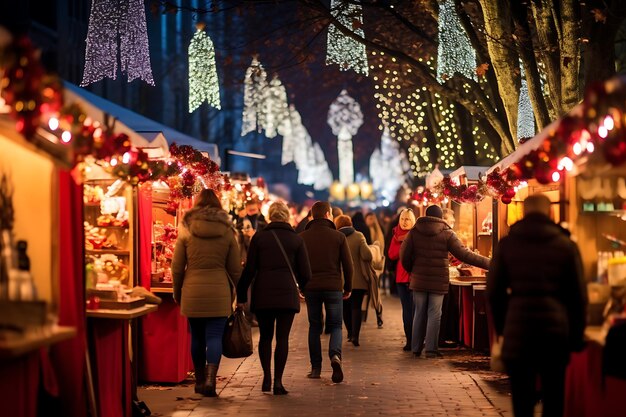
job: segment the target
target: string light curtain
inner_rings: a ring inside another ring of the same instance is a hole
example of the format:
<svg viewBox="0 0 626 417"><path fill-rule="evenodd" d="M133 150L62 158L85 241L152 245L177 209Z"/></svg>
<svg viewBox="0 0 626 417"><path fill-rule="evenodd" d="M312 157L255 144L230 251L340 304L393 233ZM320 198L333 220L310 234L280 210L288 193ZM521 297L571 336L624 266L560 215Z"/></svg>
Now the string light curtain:
<svg viewBox="0 0 626 417"><path fill-rule="evenodd" d="M196 110L205 100L212 108L221 109L219 85L219 81L217 72L214 46L209 36L204 32L205 26L204 22L196 25L197 30L191 41L188 49L189 69L189 114Z"/></svg>
<svg viewBox="0 0 626 417"><path fill-rule="evenodd" d="M363 114L359 105L344 89L331 105L328 114L327 121L333 132L338 138L339 172L339 181L345 186L354 182L354 174L353 151L352 138L363 123Z"/></svg>
<svg viewBox="0 0 626 417"><path fill-rule="evenodd" d="M369 172L373 187L377 194L388 201L394 201L398 189L406 183L407 175L410 171L410 166L406 155L401 149L398 141L393 139L390 134L389 128L385 126L381 140L380 148L376 148L370 157Z"/></svg>
<svg viewBox="0 0 626 417"><path fill-rule="evenodd" d="M474 80L477 80L476 71L476 55L474 50L456 12L454 0L444 0L439 3L438 34L437 69L437 79L441 84L457 73Z"/></svg>
<svg viewBox="0 0 626 417"><path fill-rule="evenodd" d="M518 105L517 134L518 140L523 138L527 139L535 136L535 123L533 110L529 95L528 88L523 65L520 60L520 66L521 86L519 94Z"/></svg>
<svg viewBox="0 0 626 417"><path fill-rule="evenodd" d="M120 58L120 70L128 75L128 83L138 78L149 84L154 85L150 61L149 48L145 15L145 8L143 0L93 0L91 9L86 42L85 63L83 78L80 85L85 86L106 78L116 79L118 54Z"/></svg>
<svg viewBox="0 0 626 417"><path fill-rule="evenodd" d="M262 125L264 118L264 108L263 104L264 100L264 95L267 94L268 85L267 78L267 73L256 57L254 57L250 66L246 71L244 82L244 105L242 126L241 137L255 130L260 133L263 127Z"/></svg>
<svg viewBox="0 0 626 417"><path fill-rule="evenodd" d="M260 122L267 138L273 138L282 131L282 126L289 122L289 108L286 89L278 77L275 75L269 84L264 97L263 104L264 109L263 114L263 118Z"/></svg>
<svg viewBox="0 0 626 417"><path fill-rule="evenodd" d="M363 44L341 33L334 24L330 24L328 29L327 42L327 50L326 65L338 64L340 70L345 71L352 68L355 72L368 76L368 65L366 48ZM339 22L343 26L347 28L357 35L363 38L366 37L362 28L363 21L361 5L355 4L345 0L331 0L331 13Z"/></svg>

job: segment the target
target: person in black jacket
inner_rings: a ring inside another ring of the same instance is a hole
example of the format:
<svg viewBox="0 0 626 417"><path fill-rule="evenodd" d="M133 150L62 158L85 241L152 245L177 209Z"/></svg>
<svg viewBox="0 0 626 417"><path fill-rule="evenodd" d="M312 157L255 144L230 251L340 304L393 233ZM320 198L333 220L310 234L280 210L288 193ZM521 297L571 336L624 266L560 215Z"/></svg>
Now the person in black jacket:
<svg viewBox="0 0 626 417"><path fill-rule="evenodd" d="M248 288L254 278L251 300L251 309L256 315L259 324L260 336L258 351L264 374L262 392L271 391L271 351L274 329L276 325L276 344L274 370L274 384L273 391L275 395L283 395L288 393L282 384L282 376L287 361L289 333L296 313L300 311L300 288L304 288L311 277L311 270L307 250L303 240L294 230L289 223L290 213L285 203L278 202L271 205L269 211L270 224L253 236L250 245L247 262L237 287L237 298L238 308L243 308L248 296Z"/></svg>
<svg viewBox="0 0 626 417"><path fill-rule="evenodd" d="M536 397L537 376L540 380L543 403L543 416L563 416L565 371L571 351L582 347L586 316L587 299L581 259L577 246L550 217L550 201L545 195L530 195L524 202L524 218L513 225L509 234L500 241L495 252L487 278L487 294L497 336L503 335L502 360L510 377L514 415L518 417L533 416Z"/></svg>

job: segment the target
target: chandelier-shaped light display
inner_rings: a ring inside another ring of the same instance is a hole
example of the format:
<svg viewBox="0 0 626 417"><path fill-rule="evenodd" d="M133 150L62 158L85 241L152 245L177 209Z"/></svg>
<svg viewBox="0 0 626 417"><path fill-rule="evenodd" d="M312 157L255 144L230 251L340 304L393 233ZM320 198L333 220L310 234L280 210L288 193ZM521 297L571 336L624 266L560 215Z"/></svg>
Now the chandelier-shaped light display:
<svg viewBox="0 0 626 417"><path fill-rule="evenodd" d="M274 76L265 92L263 102L263 119L257 121L265 131L266 138L274 138L283 128L283 126L289 122L289 108L286 90L284 86L277 76Z"/></svg>
<svg viewBox="0 0 626 417"><path fill-rule="evenodd" d="M85 86L101 80L105 77L115 79L117 74L118 50L120 55L120 69L128 75L128 83L138 78L153 86L154 84L150 62L149 48L145 15L144 0L93 0L90 15L86 43L85 64L83 78L80 85Z"/></svg>
<svg viewBox="0 0 626 417"><path fill-rule="evenodd" d="M197 26L197 30L191 41L188 49L189 69L189 112L191 113L195 110L205 101L211 106L221 110L219 86L219 82L216 65L214 44L204 30L204 24L200 23Z"/></svg>
<svg viewBox="0 0 626 417"><path fill-rule="evenodd" d="M267 73L256 57L255 57L246 72L244 82L244 105L241 137L255 130L261 133L264 117L264 97L268 88L267 77Z"/></svg>
<svg viewBox="0 0 626 417"><path fill-rule="evenodd" d="M351 68L356 72L361 74L368 75L368 68L367 55L365 45L341 33L333 23L328 27L327 44L327 54L326 65L338 64L340 69L345 71ZM363 21L361 5L356 4L343 0L331 0L331 12L340 24L357 35L363 38L365 37L362 27Z"/></svg>
<svg viewBox="0 0 626 417"><path fill-rule="evenodd" d="M381 140L381 147L375 149L370 158L369 170L373 187L379 196L390 201L394 201L396 196L397 190L406 183L407 175L410 171L410 166L406 155L401 149L398 141L392 139L389 129L385 126Z"/></svg>
<svg viewBox="0 0 626 417"><path fill-rule="evenodd" d="M283 143L281 163L285 165L291 162L294 162L298 171L297 183L308 185L313 185L314 189L321 190L328 188L332 182L332 174L325 159L324 154L318 143L313 144L310 135L302 122L301 116L294 106L290 104L289 109L289 118L288 122L281 125L279 132L283 137Z"/></svg>
<svg viewBox="0 0 626 417"><path fill-rule="evenodd" d="M360 106L352 97L348 95L346 90L344 89L331 105L328 114L327 121L333 132L338 138L339 170L339 182L346 186L354 182L354 167L352 138L363 123L363 115Z"/></svg>
<svg viewBox="0 0 626 417"><path fill-rule="evenodd" d="M519 94L518 105L517 136L518 140L524 138L530 138L535 136L535 123L533 110L529 95L528 88L523 65L521 61L520 62L521 87Z"/></svg>
<svg viewBox="0 0 626 417"><path fill-rule="evenodd" d="M439 5L438 32L437 71L437 80L441 83L452 77L456 72L468 78L476 80L476 55L474 50L456 12L454 0L443 0Z"/></svg>

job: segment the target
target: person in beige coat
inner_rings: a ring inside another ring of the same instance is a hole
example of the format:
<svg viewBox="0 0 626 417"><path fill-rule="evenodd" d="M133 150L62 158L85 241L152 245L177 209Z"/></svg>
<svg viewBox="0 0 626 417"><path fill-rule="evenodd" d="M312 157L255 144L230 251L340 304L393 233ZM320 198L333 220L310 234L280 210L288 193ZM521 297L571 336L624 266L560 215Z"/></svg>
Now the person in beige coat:
<svg viewBox="0 0 626 417"><path fill-rule="evenodd" d="M221 207L219 199L212 190L205 189L198 196L195 206L186 213L183 219L172 261L173 291L174 300L181 305L181 314L187 317L191 328L191 352L196 377L195 392L208 396L216 396L216 376L222 353L222 338L227 318L232 312L233 301L233 290L241 274L241 266L239 250L235 230L228 214Z"/></svg>
<svg viewBox="0 0 626 417"><path fill-rule="evenodd" d="M344 301L343 315L344 323L348 331L348 340L355 346L360 347L359 338L362 320L362 313L361 306L365 295L369 289L368 277L364 275L361 265L363 263L371 264L373 258L364 236L361 232L356 231L349 216L345 215L341 215L334 219L335 224L338 230L346 236L354 267L354 271L352 283L352 294L350 298Z"/></svg>

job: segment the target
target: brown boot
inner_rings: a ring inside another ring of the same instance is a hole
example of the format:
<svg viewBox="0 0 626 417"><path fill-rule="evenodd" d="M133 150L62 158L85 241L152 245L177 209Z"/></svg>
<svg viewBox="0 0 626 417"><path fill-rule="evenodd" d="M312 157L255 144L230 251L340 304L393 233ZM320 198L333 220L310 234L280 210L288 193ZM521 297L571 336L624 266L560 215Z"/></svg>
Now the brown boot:
<svg viewBox="0 0 626 417"><path fill-rule="evenodd" d="M218 365L209 363L207 369L205 384L202 392L204 396L213 397L217 397L216 388L216 380Z"/></svg>
<svg viewBox="0 0 626 417"><path fill-rule="evenodd" d="M194 392L197 393L201 394L203 391L204 386L206 379L206 374L207 374L205 365L199 368L194 368L195 372L195 381Z"/></svg>

